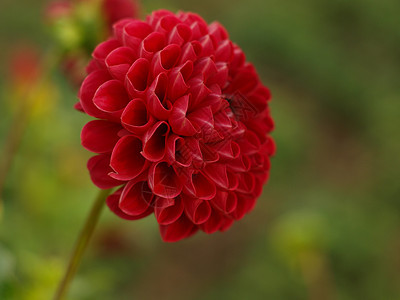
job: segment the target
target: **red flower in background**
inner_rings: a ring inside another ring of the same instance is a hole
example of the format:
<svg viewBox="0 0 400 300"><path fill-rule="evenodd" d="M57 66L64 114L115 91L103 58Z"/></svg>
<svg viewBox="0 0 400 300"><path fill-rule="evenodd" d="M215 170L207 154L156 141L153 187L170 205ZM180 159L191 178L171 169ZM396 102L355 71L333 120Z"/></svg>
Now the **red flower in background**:
<svg viewBox="0 0 400 300"><path fill-rule="evenodd" d="M30 45L17 45L13 51L10 61L10 74L11 82L15 85L21 87L31 86L35 84L38 80L41 72L40 57L37 49Z"/></svg>
<svg viewBox="0 0 400 300"><path fill-rule="evenodd" d="M117 21L124 18L136 18L138 14L138 5L136 1L130 0L100 0L100 10L104 17L106 23L108 27L112 29L112 25ZM60 18L70 17L73 13L75 3L71 0L61 0L50 3L46 8L46 15L47 19L51 22L55 21ZM80 0L80 3L91 3L96 4L96 1L90 0Z"/></svg>
<svg viewBox="0 0 400 300"><path fill-rule="evenodd" d="M196 14L180 12L176 14L160 9L147 17L146 21L124 19L114 25L114 36L97 46L93 53L93 59L87 68L88 74L80 89L78 107L91 116L97 118L84 126L81 136L83 147L98 154L89 160L88 167L92 180L100 189L122 186L108 198L107 203L111 210L119 216L129 220L139 219L154 213L159 225L163 241L177 241L193 234L199 229L207 233L225 230L252 209L269 174L270 158L274 151L274 144L269 134L273 127L268 107L270 92L260 81L252 64L246 62L245 56L240 48L229 40L226 30L218 23L208 24Z"/></svg>
<svg viewBox="0 0 400 300"><path fill-rule="evenodd" d="M61 1L57 1L49 3L46 8L45 13L46 17L50 22L55 21L60 18L68 17L72 13L73 7L72 2L67 0L59 0Z"/></svg>
<svg viewBox="0 0 400 300"><path fill-rule="evenodd" d="M112 27L115 22L125 18L136 18L139 12L137 0L81 0L77 1L69 0L61 0L50 3L45 10L46 19L49 23L54 31L54 36L63 53L63 58L61 62L62 71L70 82L76 87L80 86L85 76L85 66L94 47L113 31Z"/></svg>
<svg viewBox="0 0 400 300"><path fill-rule="evenodd" d="M137 18L139 9L137 1L127 0L102 0L102 11L105 17L106 22L111 29L113 24L118 21L124 18Z"/></svg>

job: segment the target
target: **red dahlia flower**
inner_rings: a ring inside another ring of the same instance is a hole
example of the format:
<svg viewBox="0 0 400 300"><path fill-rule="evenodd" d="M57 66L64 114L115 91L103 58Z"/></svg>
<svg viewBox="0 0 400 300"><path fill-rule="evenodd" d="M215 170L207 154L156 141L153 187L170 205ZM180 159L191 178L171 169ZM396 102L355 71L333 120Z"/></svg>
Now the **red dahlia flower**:
<svg viewBox="0 0 400 300"><path fill-rule="evenodd" d="M79 106L87 114L98 119L87 123L82 131L82 143L85 148L98 154L87 161L92 181L100 188L105 189L122 186L107 199L108 207L120 217L130 220L140 219L153 213L159 223L161 235L164 241L177 241L193 234L199 229L207 233L227 230L235 220L240 219L252 209L269 174L270 158L274 151L274 144L269 134L273 126L268 107L270 92L260 81L253 66L245 61L245 56L240 48L229 40L226 30L218 23L208 24L196 14L180 12L176 14L163 10L155 12L144 21L124 19L114 25L114 36L97 46L93 53L93 59L87 69L89 74L81 85Z"/></svg>

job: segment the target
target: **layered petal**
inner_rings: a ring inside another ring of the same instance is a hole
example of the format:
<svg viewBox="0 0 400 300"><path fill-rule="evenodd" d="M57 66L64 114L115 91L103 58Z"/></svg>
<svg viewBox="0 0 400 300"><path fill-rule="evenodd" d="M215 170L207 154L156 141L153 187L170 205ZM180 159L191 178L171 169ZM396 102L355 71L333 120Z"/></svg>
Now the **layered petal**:
<svg viewBox="0 0 400 300"><path fill-rule="evenodd" d="M226 215L231 213L236 209L238 200L236 195L234 192L230 192L224 191L219 190L216 195L212 200L211 202L214 207L215 207L221 212Z"/></svg>
<svg viewBox="0 0 400 300"><path fill-rule="evenodd" d="M111 155L110 165L114 172L110 173L111 177L121 180L129 180L133 179L139 175L143 172L147 165L145 158L141 155L142 149L142 141L137 137L133 135L130 135L122 137L115 146Z"/></svg>
<svg viewBox="0 0 400 300"><path fill-rule="evenodd" d="M183 203L180 197L176 197L175 199L169 199L165 198L157 197L154 208L154 213L158 223L161 225L167 225L171 224L175 222L180 218L183 213L184 207Z"/></svg>
<svg viewBox="0 0 400 300"><path fill-rule="evenodd" d="M134 52L131 48L127 47L118 47L108 54L105 60L105 63L111 75L115 78L123 82L128 71L130 67L135 60Z"/></svg>
<svg viewBox="0 0 400 300"><path fill-rule="evenodd" d="M149 170L148 182L151 189L155 195L165 198L173 198L177 196L181 193L183 185L180 180L173 167L168 165L168 163L164 162L157 163L153 163Z"/></svg>
<svg viewBox="0 0 400 300"><path fill-rule="evenodd" d="M115 179L109 176L109 174L112 170L110 166L110 156L103 154L99 154L101 155L94 156L88 160L87 167L89 171L91 179L94 184L101 189L108 189L123 184L123 182Z"/></svg>
<svg viewBox="0 0 400 300"><path fill-rule="evenodd" d="M81 107L83 108L84 112L93 117L99 118L101 119L105 118L105 119L109 118L108 114L100 110L94 105L93 101L93 97L100 86L111 78L108 72L104 70L99 70L91 73L86 77L82 84L79 92L79 96Z"/></svg>
<svg viewBox="0 0 400 300"><path fill-rule="evenodd" d="M198 225L203 223L207 221L211 215L212 209L208 201L203 200L194 198L190 198L186 197L184 199L185 213L188 218L195 224Z"/></svg>
<svg viewBox="0 0 400 300"><path fill-rule="evenodd" d="M192 123L187 117L187 113L189 102L189 94L178 99L173 105L169 119L169 123L171 127L173 132L179 135L187 136L191 136L199 132L199 129L196 129Z"/></svg>
<svg viewBox="0 0 400 300"><path fill-rule="evenodd" d="M145 217L152 213L151 209L146 210L146 211L139 215L135 215L135 216L124 213L119 206L120 202L121 195L124 188L125 187L123 187L116 191L112 194L107 197L106 202L106 203L110 210L120 217L127 220L137 220Z"/></svg>
<svg viewBox="0 0 400 300"><path fill-rule="evenodd" d="M142 134L146 132L154 123L154 119L148 112L146 103L140 98L132 99L125 108L121 116L121 122L124 127L131 132L135 134Z"/></svg>
<svg viewBox="0 0 400 300"><path fill-rule="evenodd" d="M159 122L154 124L152 128L148 131L146 133L144 137L144 145L143 149L142 154L147 160L154 162L161 161L159 160L163 159L166 153L166 144L168 136L170 129L166 122Z"/></svg>
<svg viewBox="0 0 400 300"><path fill-rule="evenodd" d="M152 205L154 196L149 187L146 181L136 181L138 182L132 180L126 185L122 192L119 202L119 207L121 211L128 215L133 216L139 216L149 212L151 213L153 210Z"/></svg>
<svg viewBox="0 0 400 300"><path fill-rule="evenodd" d="M98 109L104 112L112 114L114 116L120 116L125 107L129 102L129 96L126 91L123 85L120 81L116 80L109 80L101 85L97 90L93 98L93 102Z"/></svg>
<svg viewBox="0 0 400 300"><path fill-rule="evenodd" d="M115 123L104 120L93 120L86 124L83 128L81 134L81 140L83 147L90 151L97 153L104 153L111 152L119 138L118 133L122 128L120 124Z"/></svg>
<svg viewBox="0 0 400 300"><path fill-rule="evenodd" d="M171 112L171 108L166 99L166 91L168 84L168 76L164 73L160 73L149 88L147 94L147 102L148 108L151 114L158 119L163 120L167 120Z"/></svg>
<svg viewBox="0 0 400 300"><path fill-rule="evenodd" d="M163 241L168 242L176 242L184 238L186 238L194 234L198 229L185 215L183 215L176 221L168 225L160 225L160 233L163 240Z"/></svg>

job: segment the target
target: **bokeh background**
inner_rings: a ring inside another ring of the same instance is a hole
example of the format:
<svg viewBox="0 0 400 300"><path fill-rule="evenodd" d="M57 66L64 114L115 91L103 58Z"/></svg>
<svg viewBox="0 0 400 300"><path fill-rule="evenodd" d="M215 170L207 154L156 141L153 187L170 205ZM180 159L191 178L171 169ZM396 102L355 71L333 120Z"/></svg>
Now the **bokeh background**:
<svg viewBox="0 0 400 300"><path fill-rule="evenodd" d="M271 108L276 124L274 136L279 150L273 159L270 179L254 211L225 233L201 234L174 244L162 243L154 217L132 222L121 220L105 209L70 293L70 299L298 299L372 299L400 299L400 22L400 2L396 0L343 0L331 1L309 0L290 1L262 0L232 1L144 0L141 4L143 15L160 8L189 10L199 13L208 21L218 20L228 29L232 40L241 46L274 94ZM34 49L41 60L55 51L49 27L43 19L46 2L37 0L0 0L0 145L21 126L25 131L3 189L4 210L0 220L0 299L35 300L50 299L63 272L72 247L97 192L90 180L85 166L90 154L80 146L80 130L89 118L73 109L77 91L65 79L60 71L55 70L28 95L20 91L12 61L16 53ZM18 116L27 99L33 99L28 111Z"/></svg>

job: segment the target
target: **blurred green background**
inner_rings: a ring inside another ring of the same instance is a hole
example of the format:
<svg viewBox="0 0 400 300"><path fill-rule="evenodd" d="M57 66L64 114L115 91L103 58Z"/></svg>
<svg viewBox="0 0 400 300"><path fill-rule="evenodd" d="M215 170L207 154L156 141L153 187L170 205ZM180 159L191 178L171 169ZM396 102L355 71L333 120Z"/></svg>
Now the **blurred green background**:
<svg viewBox="0 0 400 300"><path fill-rule="evenodd" d="M317 0L282 1L273 0L221 1L145 0L141 5L144 14L160 8L189 10L199 13L209 22L219 20L228 30L232 40L241 46L273 93L271 108L277 126L273 134L279 150L273 159L270 179L254 211L223 234L201 235L173 244L162 243L154 217L132 222L121 220L105 209L70 293L70 299L321 299L400 299L400 22L400 2L396 0L321 1ZM97 192L89 178L85 163L91 154L80 147L80 129L90 119L72 108L77 99L76 92L58 72L53 72L49 93L29 122L4 187L4 213L0 221L0 299L35 300L50 299L61 276L75 240ZM44 0L0 0L0 62L1 70L0 93L0 141L2 148L15 114L14 103L22 100L11 96L9 62L11 56L20 45L34 44L45 53L52 47L48 26L43 21Z"/></svg>

